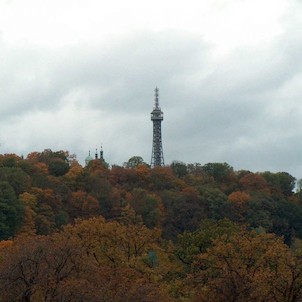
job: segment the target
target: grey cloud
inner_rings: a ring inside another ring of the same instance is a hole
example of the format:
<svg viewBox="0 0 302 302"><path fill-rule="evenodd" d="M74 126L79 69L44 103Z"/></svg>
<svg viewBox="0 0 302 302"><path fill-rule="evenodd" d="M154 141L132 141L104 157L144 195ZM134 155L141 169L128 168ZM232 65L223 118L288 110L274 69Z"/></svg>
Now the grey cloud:
<svg viewBox="0 0 302 302"><path fill-rule="evenodd" d="M281 93L283 88L301 75L301 64L299 58L301 46L298 40L291 36L284 35L273 47L254 53L241 48L241 54L235 53L215 69L205 80L201 81L197 87L187 88L195 93L191 95L193 105L177 113L175 109L173 116L178 126L176 131L169 129L168 136L171 140L173 158L183 157L187 161L205 162L210 161L227 161L239 168L248 168L252 170L262 170L269 169L273 170L284 169L301 176L301 167L298 155L301 149L296 142L301 140L300 130L301 126L301 107L300 102L301 92L296 95L285 95ZM273 112L278 107L279 115ZM180 135L184 137L179 145Z"/></svg>
<svg viewBox="0 0 302 302"><path fill-rule="evenodd" d="M55 75L52 74L51 67L52 59L50 54L46 50L45 52L40 49L34 49L28 45L19 45L20 48L6 49L2 49L1 55L0 72L0 84L1 116L6 118L12 115L19 115L32 110L53 110L59 103L60 98L63 93L60 89L60 85L55 85L54 81Z"/></svg>
<svg viewBox="0 0 302 302"><path fill-rule="evenodd" d="M173 78L178 75L182 75L202 66L199 61L202 54L207 52L206 46L200 38L196 35L180 35L174 32L165 32L157 34L149 32L144 32L137 35L127 37L112 47L103 48L103 45L96 45L91 49L76 49L73 57L80 61L71 62L68 60L62 67L61 75L74 86L86 87L93 92L89 101L90 105L111 112L125 112L129 111L134 112L150 109L150 104L146 96L153 98L153 90L156 85L163 87L167 90L173 89L178 90L173 84ZM167 104L168 102L175 103L175 101L166 100ZM151 92L151 94L147 96L146 91Z"/></svg>
<svg viewBox="0 0 302 302"><path fill-rule="evenodd" d="M228 162L238 169L265 170L285 170L297 177L302 177L302 170L300 157L301 143L302 111L299 107L302 92L299 88L302 81L299 55L301 51L300 34L296 31L285 33L275 42L256 49L241 48L224 59L216 60L211 55L213 46L205 43L199 35L167 31L155 33L145 31L129 35L109 43L99 42L92 44L75 45L62 49L49 50L26 48L2 54L0 78L1 119L22 114L29 116L33 110L55 113L72 105L78 110L87 110L87 121L74 121L65 135L70 136L66 149L76 153L81 161L87 154L88 150L103 143L106 157L109 162L121 164L133 155L141 155L148 163L151 153L152 125L150 119L155 85L160 87L160 104L164 113L163 130L163 144L166 164L176 159L188 162ZM64 137L59 135L56 141L44 131L45 142L50 142L51 147L64 146ZM34 141L29 136L26 148L33 151L39 138L38 134ZM297 93L289 93L293 87ZM81 130L72 129L78 125Z"/></svg>
<svg viewBox="0 0 302 302"><path fill-rule="evenodd" d="M2 114L6 116L14 113L17 105L19 112L30 110L34 107L39 110L48 110L57 108L64 97L74 91L83 90L86 94L85 102L90 106L110 112L138 112L142 110L149 110L150 104L146 98L146 91L150 92L148 97L153 98L153 90L156 85L170 89L174 89L173 84L173 77L179 74L184 74L199 66L196 61L206 49L201 39L197 36L180 35L174 32L166 32L158 34L147 32L128 37L111 47L105 47L103 43L92 45L77 45L61 51L55 50L32 49L27 45L23 45L24 49L10 50L3 54L3 61L1 65L0 84L1 89L0 97L3 101Z"/></svg>

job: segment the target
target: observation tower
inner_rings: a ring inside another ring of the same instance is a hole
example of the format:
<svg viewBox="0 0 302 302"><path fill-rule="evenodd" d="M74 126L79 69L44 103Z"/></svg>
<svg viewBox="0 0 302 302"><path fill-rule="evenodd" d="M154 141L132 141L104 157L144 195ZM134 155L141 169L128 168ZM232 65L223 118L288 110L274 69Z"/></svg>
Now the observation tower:
<svg viewBox="0 0 302 302"><path fill-rule="evenodd" d="M152 150L151 163L151 167L162 166L164 166L164 160L162 144L161 127L161 123L163 120L163 112L162 112L160 107L159 106L159 90L156 86L155 93L155 105L152 112L151 113L151 120L153 123L153 141Z"/></svg>

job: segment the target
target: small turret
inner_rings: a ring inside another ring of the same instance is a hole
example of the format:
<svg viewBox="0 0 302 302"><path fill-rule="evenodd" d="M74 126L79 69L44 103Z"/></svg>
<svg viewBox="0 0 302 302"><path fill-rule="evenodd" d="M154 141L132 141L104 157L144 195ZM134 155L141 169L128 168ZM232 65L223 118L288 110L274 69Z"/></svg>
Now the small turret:
<svg viewBox="0 0 302 302"><path fill-rule="evenodd" d="M103 161L104 161L103 154L103 149L101 145L100 156L100 160Z"/></svg>
<svg viewBox="0 0 302 302"><path fill-rule="evenodd" d="M87 166L92 159L93 161L93 159L90 154L90 150L89 149L89 154L85 159L85 165Z"/></svg>
<svg viewBox="0 0 302 302"><path fill-rule="evenodd" d="M89 149L89 154L85 159L85 163L86 167L89 163L89 162L95 160L105 163L103 154L103 150L102 145L99 153L97 148L95 149L95 153L94 158L91 156L90 151Z"/></svg>

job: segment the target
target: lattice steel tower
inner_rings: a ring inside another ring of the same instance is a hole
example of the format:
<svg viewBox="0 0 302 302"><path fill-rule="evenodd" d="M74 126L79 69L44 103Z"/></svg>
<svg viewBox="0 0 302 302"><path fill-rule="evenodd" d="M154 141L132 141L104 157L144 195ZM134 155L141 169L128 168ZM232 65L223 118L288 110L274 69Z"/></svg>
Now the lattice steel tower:
<svg viewBox="0 0 302 302"><path fill-rule="evenodd" d="M155 93L155 106L152 112L151 113L151 119L153 123L153 143L152 150L151 163L151 167L159 166L163 166L164 165L164 161L162 144L161 127L161 123L163 120L163 112L162 112L160 107L159 106L159 90L156 86Z"/></svg>

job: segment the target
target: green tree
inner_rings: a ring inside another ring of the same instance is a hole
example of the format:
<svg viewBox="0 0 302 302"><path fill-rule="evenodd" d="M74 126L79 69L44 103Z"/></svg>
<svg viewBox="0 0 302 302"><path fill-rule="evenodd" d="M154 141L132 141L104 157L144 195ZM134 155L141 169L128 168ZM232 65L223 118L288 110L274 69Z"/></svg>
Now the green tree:
<svg viewBox="0 0 302 302"><path fill-rule="evenodd" d="M124 166L127 168L135 168L139 166L140 165L146 165L146 164L141 156L135 156L131 157L128 161L129 162L124 163Z"/></svg>
<svg viewBox="0 0 302 302"><path fill-rule="evenodd" d="M4 155L0 155L0 167L8 167L13 168L11 167L16 167L18 162L21 161L21 158L14 154L6 154Z"/></svg>
<svg viewBox="0 0 302 302"><path fill-rule="evenodd" d="M293 241L296 236L302 239L302 208L296 204L289 202L285 200L280 200L276 202L272 212L272 221L273 225L270 231L280 236L284 236L284 241L289 245L291 245Z"/></svg>
<svg viewBox="0 0 302 302"><path fill-rule="evenodd" d="M49 167L48 165L49 172L51 175L58 176L62 176L66 174L69 170L70 168L69 163L59 158L55 158L49 162Z"/></svg>
<svg viewBox="0 0 302 302"><path fill-rule="evenodd" d="M234 172L232 167L229 164L225 163L208 163L203 166L202 167L203 171L208 175L213 177L216 182L221 183L229 181L230 177L233 173Z"/></svg>
<svg viewBox="0 0 302 302"><path fill-rule="evenodd" d="M262 193L254 193L251 198L251 199L247 204L247 210L245 220L250 227L254 229L262 229L266 231L273 231L273 214L275 210L276 203L274 199L270 195Z"/></svg>
<svg viewBox="0 0 302 302"><path fill-rule="evenodd" d="M274 173L267 171L261 174L266 180L276 191L280 192L285 196L291 196L295 187L296 181L295 177L286 172L280 172Z"/></svg>
<svg viewBox="0 0 302 302"><path fill-rule="evenodd" d="M148 194L148 192L147 191L142 189L137 188L132 191L132 195L133 197L131 201L130 200L130 204L133 208L137 214L142 216L144 223L147 227L152 228L160 225L162 213L161 212L162 204L160 198L154 194Z"/></svg>
<svg viewBox="0 0 302 302"><path fill-rule="evenodd" d="M172 170L174 174L178 177L183 177L188 174L188 170L186 164L180 161L178 161L174 160L171 165Z"/></svg>
<svg viewBox="0 0 302 302"><path fill-rule="evenodd" d="M219 220L226 217L232 219L234 218L234 212L231 204L228 200L228 196L219 189L206 186L199 187L200 195L200 205L207 218L215 220Z"/></svg>
<svg viewBox="0 0 302 302"><path fill-rule="evenodd" d="M13 236L20 226L21 226L23 217L23 209L22 204L18 200L14 191L11 185L7 182L0 181L0 240L4 240L9 238Z"/></svg>
<svg viewBox="0 0 302 302"><path fill-rule="evenodd" d="M190 194L185 190L182 192L175 192L171 190L166 190L161 193L161 198L163 202L165 210L165 214L163 218L163 237L167 239L176 240L178 234L182 233L185 231L194 231L198 228L200 221L206 217L205 213L197 200L193 198L191 194Z"/></svg>
<svg viewBox="0 0 302 302"><path fill-rule="evenodd" d="M18 195L29 190L30 186L30 176L25 173L21 168L13 167L3 167L1 168L0 169L0 181L7 181L13 188L17 196Z"/></svg>

